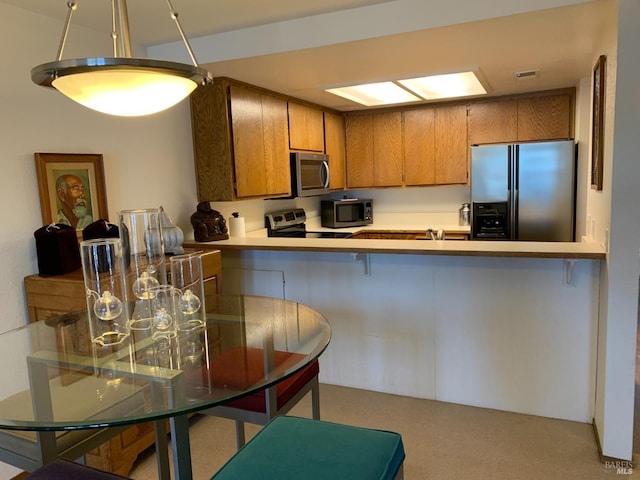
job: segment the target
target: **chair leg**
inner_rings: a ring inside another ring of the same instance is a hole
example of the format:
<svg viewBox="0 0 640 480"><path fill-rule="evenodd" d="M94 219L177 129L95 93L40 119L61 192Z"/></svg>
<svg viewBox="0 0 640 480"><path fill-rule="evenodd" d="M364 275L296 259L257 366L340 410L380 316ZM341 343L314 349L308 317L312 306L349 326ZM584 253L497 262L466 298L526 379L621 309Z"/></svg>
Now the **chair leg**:
<svg viewBox="0 0 640 480"><path fill-rule="evenodd" d="M320 400L319 383L316 377L315 383L311 390L312 400L312 418L315 420L320 420Z"/></svg>
<svg viewBox="0 0 640 480"><path fill-rule="evenodd" d="M235 421L236 427L236 437L237 449L240 449L245 443L245 433L244 422L237 420Z"/></svg>

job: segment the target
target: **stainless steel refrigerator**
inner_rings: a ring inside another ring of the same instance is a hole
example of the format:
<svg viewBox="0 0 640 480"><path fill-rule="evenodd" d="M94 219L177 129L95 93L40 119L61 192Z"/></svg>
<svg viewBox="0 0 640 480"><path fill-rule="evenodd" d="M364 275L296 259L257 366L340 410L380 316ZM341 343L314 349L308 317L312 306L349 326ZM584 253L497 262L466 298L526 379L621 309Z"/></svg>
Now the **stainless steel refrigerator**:
<svg viewBox="0 0 640 480"><path fill-rule="evenodd" d="M471 147L471 170L472 238L535 241L574 241L575 219L576 145L573 140L514 144L482 145Z"/></svg>

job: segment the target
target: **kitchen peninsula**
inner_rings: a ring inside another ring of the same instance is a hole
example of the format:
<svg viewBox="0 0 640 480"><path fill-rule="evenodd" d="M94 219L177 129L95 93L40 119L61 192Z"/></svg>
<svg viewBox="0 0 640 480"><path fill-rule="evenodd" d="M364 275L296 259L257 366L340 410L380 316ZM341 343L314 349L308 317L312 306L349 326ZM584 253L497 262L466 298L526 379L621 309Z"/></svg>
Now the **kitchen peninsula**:
<svg viewBox="0 0 640 480"><path fill-rule="evenodd" d="M369 254L396 254L462 256L497 257L550 258L577 259L603 259L607 256L602 246L594 242L528 242L506 241L468 241L446 240L439 241L372 239L342 239L306 238L269 238L265 236L246 236L210 243L211 248L218 248L222 250L259 250ZM203 244L189 242L188 246L195 248L202 248ZM359 232L367 229L358 229Z"/></svg>
<svg viewBox="0 0 640 480"><path fill-rule="evenodd" d="M598 296L601 261L606 256L602 245L594 243L454 241L268 238L260 231L218 242L188 244L200 248L214 248L222 250L225 293L240 291L261 295L279 294L319 309L330 321L334 338L321 363L321 382L590 423L594 416L596 345L598 324Z"/></svg>

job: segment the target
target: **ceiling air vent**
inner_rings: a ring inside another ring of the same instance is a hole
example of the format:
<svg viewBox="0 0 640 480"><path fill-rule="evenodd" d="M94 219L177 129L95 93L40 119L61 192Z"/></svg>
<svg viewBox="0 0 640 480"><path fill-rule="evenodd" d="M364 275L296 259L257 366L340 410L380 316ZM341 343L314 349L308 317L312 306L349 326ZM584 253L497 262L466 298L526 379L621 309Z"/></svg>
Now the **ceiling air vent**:
<svg viewBox="0 0 640 480"><path fill-rule="evenodd" d="M516 79L521 80L528 79L532 79L537 77L537 74L538 70L528 70L530 71L526 71L516 72L515 75Z"/></svg>

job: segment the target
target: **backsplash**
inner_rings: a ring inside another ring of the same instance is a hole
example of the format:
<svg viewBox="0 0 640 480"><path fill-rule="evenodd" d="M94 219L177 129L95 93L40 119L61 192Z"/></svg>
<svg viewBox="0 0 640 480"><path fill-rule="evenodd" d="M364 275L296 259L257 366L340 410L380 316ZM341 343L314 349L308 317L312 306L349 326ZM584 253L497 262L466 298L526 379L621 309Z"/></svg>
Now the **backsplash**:
<svg viewBox="0 0 640 480"><path fill-rule="evenodd" d="M424 213L457 212L463 202L469 202L470 194L470 186L440 186L436 187L423 187L341 191L333 193L330 198L341 198L346 195L350 197L363 198L372 198L374 202L374 213ZM264 214L274 211L295 208L304 208L308 218L319 216L320 201L324 197L306 197L302 198L266 200L262 199L230 202L211 202L212 208L219 211L228 220L233 212L237 212L244 218L247 232L264 228Z"/></svg>

